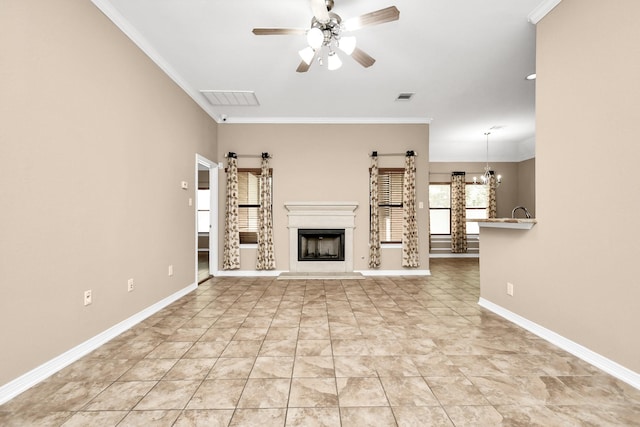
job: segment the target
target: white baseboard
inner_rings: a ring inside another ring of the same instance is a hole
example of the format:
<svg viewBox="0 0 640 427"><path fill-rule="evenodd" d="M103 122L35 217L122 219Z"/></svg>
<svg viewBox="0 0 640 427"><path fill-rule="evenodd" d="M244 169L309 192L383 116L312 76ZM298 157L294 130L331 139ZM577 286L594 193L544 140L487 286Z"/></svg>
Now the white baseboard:
<svg viewBox="0 0 640 427"><path fill-rule="evenodd" d="M197 288L195 283L165 298L84 342L0 387L0 404L4 403L37 384L119 335Z"/></svg>
<svg viewBox="0 0 640 427"><path fill-rule="evenodd" d="M289 271L277 270L265 270L261 271L257 270L222 270L215 273L214 277L270 277L279 276L281 273ZM355 273L360 273L364 276L431 276L430 270L424 270L404 269L402 270L356 270Z"/></svg>
<svg viewBox="0 0 640 427"><path fill-rule="evenodd" d="M431 252L429 256L431 258L479 258L479 253L449 253L437 253Z"/></svg>
<svg viewBox="0 0 640 427"><path fill-rule="evenodd" d="M276 277L280 275L284 271L280 270L221 270L215 272L214 277Z"/></svg>
<svg viewBox="0 0 640 427"><path fill-rule="evenodd" d="M479 305L510 321L583 360L611 375L640 390L640 374L633 371L589 349L562 336L519 315L508 310L485 299L480 298L478 302Z"/></svg>
<svg viewBox="0 0 640 427"><path fill-rule="evenodd" d="M358 270L354 272L359 273L365 276L431 276L430 270L403 269L404 270Z"/></svg>

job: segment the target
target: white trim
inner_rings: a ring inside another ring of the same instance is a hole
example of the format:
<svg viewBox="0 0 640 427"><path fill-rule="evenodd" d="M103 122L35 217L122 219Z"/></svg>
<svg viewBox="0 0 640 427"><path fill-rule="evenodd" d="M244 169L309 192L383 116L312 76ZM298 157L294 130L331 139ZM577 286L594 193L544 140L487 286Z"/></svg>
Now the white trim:
<svg viewBox="0 0 640 427"><path fill-rule="evenodd" d="M388 117L228 117L225 123L262 124L431 124L433 118L423 117L398 117L394 118Z"/></svg>
<svg viewBox="0 0 640 427"><path fill-rule="evenodd" d="M218 201L219 193L219 176L221 163L212 163L209 179L211 207L210 212L210 216L211 226L209 236L209 245L210 249L209 264L209 274L212 275L214 271L218 271L218 254L219 232L219 227L218 223L219 215L219 205Z"/></svg>
<svg viewBox="0 0 640 427"><path fill-rule="evenodd" d="M211 117L217 121L218 117L212 109L209 103L204 96L198 91L193 89L187 82L152 46L130 22L124 18L120 12L107 0L91 0L94 5L109 19L135 44L172 80L206 112Z"/></svg>
<svg viewBox="0 0 640 427"><path fill-rule="evenodd" d="M480 228L496 228L509 229L530 230L538 221L532 218L530 219L521 219L516 222L511 221L508 219L505 221L501 219L483 219L485 220L477 219L467 219L467 222L477 222Z"/></svg>
<svg viewBox="0 0 640 427"><path fill-rule="evenodd" d="M217 277L271 277L278 276L282 273L290 273L289 271L281 270L266 270L262 271L256 270L223 270L221 271L217 271L215 275ZM357 270L353 273L360 273L364 276L431 276L430 270L422 270L404 269L402 270Z"/></svg>
<svg viewBox="0 0 640 427"><path fill-rule="evenodd" d="M380 249L402 249L402 244L400 243L387 243L381 242L380 245Z"/></svg>
<svg viewBox="0 0 640 427"><path fill-rule="evenodd" d="M109 19L161 69L171 79L209 115L219 124L234 123L269 124L353 124L431 124L432 118L425 117L400 117L396 118L378 117L334 117L330 118L316 117L228 117L223 121L220 114L214 112L210 103L200 91L192 88L182 76L163 58L131 23L113 6L109 0L91 0L94 5Z"/></svg>
<svg viewBox="0 0 640 427"><path fill-rule="evenodd" d="M219 165L203 156L196 153L195 187L197 192L199 175L198 174L199 170L198 166L202 165L208 168L209 174L210 208L209 212L210 228L208 233L204 233L209 236L209 274L212 275L218 268L218 201L218 175ZM197 210L197 194L195 194L196 202L194 205L195 224L196 230L196 252L201 251L198 248L198 238L199 234L197 230L198 225ZM198 260L196 257L195 264L195 277L198 278Z"/></svg>
<svg viewBox="0 0 640 427"><path fill-rule="evenodd" d="M450 252L442 253L432 252L429 254L429 258L479 258L479 252L455 253Z"/></svg>
<svg viewBox="0 0 640 427"><path fill-rule="evenodd" d="M529 331L581 359L636 388L640 391L640 374L633 371L589 349L562 336L519 315L508 310L481 297L478 302L479 305Z"/></svg>
<svg viewBox="0 0 640 427"><path fill-rule="evenodd" d="M545 0L531 12L528 16L528 21L535 25L543 18L554 8L562 1L560 0Z"/></svg>
<svg viewBox="0 0 640 427"><path fill-rule="evenodd" d="M278 276L285 271L281 270L220 270L215 273L215 277L273 277Z"/></svg>
<svg viewBox="0 0 640 427"><path fill-rule="evenodd" d="M198 285L194 283L179 291L163 299L82 343L37 367L4 385L0 387L0 404L5 403L16 396L37 384L106 343L157 312L196 289Z"/></svg>
<svg viewBox="0 0 640 427"><path fill-rule="evenodd" d="M360 273L364 276L431 276L430 270L422 270L406 269L401 270L357 270L353 272Z"/></svg>

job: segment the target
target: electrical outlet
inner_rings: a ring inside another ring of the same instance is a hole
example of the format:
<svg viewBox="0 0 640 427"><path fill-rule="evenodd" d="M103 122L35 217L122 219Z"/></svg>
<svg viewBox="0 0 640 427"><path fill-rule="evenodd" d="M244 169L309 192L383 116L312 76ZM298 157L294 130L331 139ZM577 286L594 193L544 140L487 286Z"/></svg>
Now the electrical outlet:
<svg viewBox="0 0 640 427"><path fill-rule="evenodd" d="M86 306L91 304L92 302L92 291L90 290L86 290L84 293L84 305Z"/></svg>
<svg viewBox="0 0 640 427"><path fill-rule="evenodd" d="M507 289L506 291L508 296L514 296L514 285L512 283L508 282L507 285Z"/></svg>
<svg viewBox="0 0 640 427"><path fill-rule="evenodd" d="M174 272L173 269L173 265L169 265L168 268L168 274L169 276L173 276Z"/></svg>
<svg viewBox="0 0 640 427"><path fill-rule="evenodd" d="M134 290L134 280L133 278L129 278L127 284L127 288L128 292L130 292Z"/></svg>

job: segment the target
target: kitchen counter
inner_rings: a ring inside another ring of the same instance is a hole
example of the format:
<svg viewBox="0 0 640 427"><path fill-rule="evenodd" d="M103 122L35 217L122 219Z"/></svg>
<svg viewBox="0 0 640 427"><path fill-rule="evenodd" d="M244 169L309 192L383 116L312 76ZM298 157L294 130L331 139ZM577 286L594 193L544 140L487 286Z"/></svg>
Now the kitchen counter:
<svg viewBox="0 0 640 427"><path fill-rule="evenodd" d="M523 229L528 230L532 228L538 221L534 218L493 218L489 219L466 219L467 222L477 222L480 227L500 228L513 229Z"/></svg>

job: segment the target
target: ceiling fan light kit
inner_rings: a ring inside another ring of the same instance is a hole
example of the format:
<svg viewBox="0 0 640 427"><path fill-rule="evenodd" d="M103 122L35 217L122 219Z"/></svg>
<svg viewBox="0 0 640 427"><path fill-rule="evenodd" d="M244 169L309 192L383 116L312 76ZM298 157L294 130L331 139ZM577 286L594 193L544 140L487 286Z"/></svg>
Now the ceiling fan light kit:
<svg viewBox="0 0 640 427"><path fill-rule="evenodd" d="M336 53L337 48L350 56L366 69L375 63L375 59L356 47L356 38L352 36L343 36L343 32L353 31L368 26L381 24L399 19L399 10L394 6L368 13L358 17L349 19L343 24L341 17L332 11L334 4L334 0L310 0L312 10L314 15L311 21L311 28L307 30L288 28L254 28L253 33L257 35L297 35L305 32L308 47L301 49L298 53L302 60L296 71L307 72L316 57L319 64L323 65L326 60L328 70L338 70L342 65L342 61Z"/></svg>
<svg viewBox="0 0 640 427"><path fill-rule="evenodd" d="M336 55L335 51L331 51L328 55L327 66L328 70L332 71L338 69L342 66L342 62L340 58Z"/></svg>
<svg viewBox="0 0 640 427"><path fill-rule="evenodd" d="M312 27L307 33L306 38L307 36L307 41L309 45L312 49L319 49L323 45L325 40L325 36L322 30L317 27Z"/></svg>
<svg viewBox="0 0 640 427"><path fill-rule="evenodd" d="M351 55L355 49L356 45L356 38L353 36L345 36L340 39L338 43L338 47L345 53L348 55Z"/></svg>

